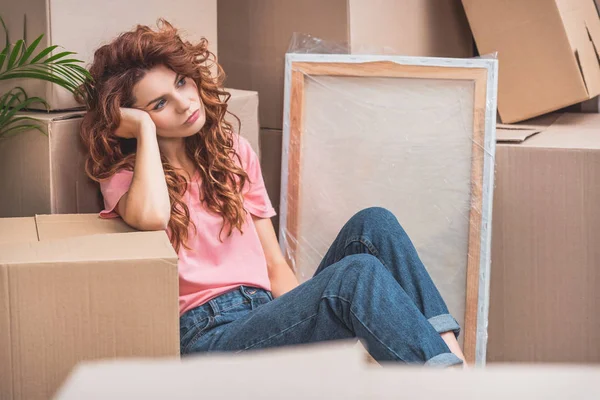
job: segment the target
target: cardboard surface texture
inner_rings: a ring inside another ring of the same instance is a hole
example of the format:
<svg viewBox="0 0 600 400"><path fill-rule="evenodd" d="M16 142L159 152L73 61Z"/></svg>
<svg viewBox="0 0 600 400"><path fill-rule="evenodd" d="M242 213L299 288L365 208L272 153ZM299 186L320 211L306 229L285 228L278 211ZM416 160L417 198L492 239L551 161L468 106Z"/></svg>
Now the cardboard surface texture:
<svg viewBox="0 0 600 400"><path fill-rule="evenodd" d="M538 132L516 142L498 142L496 154L497 165L492 238L492 264L488 356L489 362L563 362L600 363L600 315L597 311L600 307L600 253L597 245L600 240L600 214L597 209L600 202L600 114L563 114L547 127L540 125ZM520 136L516 124L506 135ZM499 127L499 140L504 129Z"/></svg>
<svg viewBox="0 0 600 400"><path fill-rule="evenodd" d="M31 43L41 34L46 35L40 44L40 48L52 45L61 45L64 49L78 53L73 57L83 61L86 67L93 59L93 53L100 45L105 44L122 32L132 29L138 24L155 26L159 17L165 18L184 33L184 38L194 42L205 36L209 41L209 47L216 55L217 51L217 0L181 0L175 4L157 0L133 0L126 2L118 0L105 0L101 2L81 2L77 0L30 0L14 1L2 0L2 16L8 28L12 43L25 37L27 43ZM47 100L52 110L65 110L81 107L69 92L53 84L32 80L19 83L27 92L29 96L39 96ZM8 86L0 83L0 93ZM8 81L7 85L13 86L14 81ZM3 33L0 38L0 42L4 43Z"/></svg>
<svg viewBox="0 0 600 400"><path fill-rule="evenodd" d="M499 80L498 107L503 123L518 122L569 106L600 94L600 67L597 53L600 48L600 19L593 0L575 0L571 1L553 0L492 0L486 1L462 0L480 55L497 52L499 61Z"/></svg>
<svg viewBox="0 0 600 400"><path fill-rule="evenodd" d="M134 232L119 219L102 221L96 214L78 215L42 215L28 218L0 219L0 399L49 399L79 361L109 358L177 356L179 352L177 256L164 232ZM10 231L18 233L9 240Z"/></svg>
<svg viewBox="0 0 600 400"><path fill-rule="evenodd" d="M328 41L348 43L353 53L378 53L425 56L472 57L472 37L459 0L438 1L434 0L380 0L368 2L357 0L304 0L300 2L295 0L219 0L218 5L219 60L227 75L227 86L258 91L261 99L260 114L261 128L282 129L283 111L284 58L294 32L303 33Z"/></svg>
<svg viewBox="0 0 600 400"><path fill-rule="evenodd" d="M259 100L257 92L251 91L232 89L224 89L232 95L228 103L228 110L240 119L241 127L241 131L238 130L239 126L237 120L229 115L225 117L232 125L235 131L239 133L249 141L256 154L260 156L259 135L259 125L258 114Z"/></svg>
<svg viewBox="0 0 600 400"><path fill-rule="evenodd" d="M55 400L159 399L235 398L290 399L394 399L400 397L412 398L481 399L503 400L509 398L549 398L592 399L600 394L597 383L600 378L600 367L534 367L530 366L500 367L462 371L387 365L383 368L377 368L364 363L364 349L330 342L326 344L253 352L234 355L207 355L181 361L174 360L152 361L145 360L90 363L80 365L57 394ZM198 386L198 379L211 384ZM265 376L270 380L265 385Z"/></svg>
<svg viewBox="0 0 600 400"><path fill-rule="evenodd" d="M102 203L98 185L87 177L84 168L84 156L79 134L83 112L46 113L24 112L19 115L37 118L47 136L34 129L22 132L10 137L0 139L0 209L0 217L26 217L38 214L73 213L86 213L97 212L101 209Z"/></svg>

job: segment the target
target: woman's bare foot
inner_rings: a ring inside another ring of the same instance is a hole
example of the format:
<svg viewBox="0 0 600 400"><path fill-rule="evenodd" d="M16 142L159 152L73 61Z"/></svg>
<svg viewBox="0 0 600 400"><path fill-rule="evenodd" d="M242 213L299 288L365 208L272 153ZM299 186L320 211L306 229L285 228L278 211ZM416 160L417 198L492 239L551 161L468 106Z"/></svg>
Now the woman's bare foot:
<svg viewBox="0 0 600 400"><path fill-rule="evenodd" d="M441 337L447 345L452 353L454 354L463 361L463 367L468 367L466 360L453 332L449 331L450 332L445 332L440 334Z"/></svg>

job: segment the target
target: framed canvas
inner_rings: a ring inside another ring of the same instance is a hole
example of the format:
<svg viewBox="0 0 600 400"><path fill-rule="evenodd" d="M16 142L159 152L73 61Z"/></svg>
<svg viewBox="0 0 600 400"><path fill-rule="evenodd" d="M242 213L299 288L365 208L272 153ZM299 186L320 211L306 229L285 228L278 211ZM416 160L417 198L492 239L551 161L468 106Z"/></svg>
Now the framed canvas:
<svg viewBox="0 0 600 400"><path fill-rule="evenodd" d="M281 197L279 238L283 251L301 282L310 278L343 224L359 210L373 206L384 207L394 213L411 238L421 258L462 329L460 338L467 361L484 364L487 338L491 229L495 139L497 74L497 59L446 59L413 57L313 54L286 54L286 67Z"/></svg>

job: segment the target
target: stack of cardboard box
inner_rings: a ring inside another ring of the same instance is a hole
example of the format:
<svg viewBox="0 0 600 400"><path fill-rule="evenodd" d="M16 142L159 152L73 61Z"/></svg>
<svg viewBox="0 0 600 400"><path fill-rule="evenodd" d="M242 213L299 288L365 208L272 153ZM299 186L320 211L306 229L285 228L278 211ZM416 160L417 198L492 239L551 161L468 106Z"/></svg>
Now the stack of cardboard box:
<svg viewBox="0 0 600 400"><path fill-rule="evenodd" d="M556 362L600 362L600 315L597 311L600 307L600 253L596 245L600 237L600 215L597 210L600 199L600 114L546 114L591 98L600 94L600 19L593 0L561 1L479 0L462 0L480 54L498 53L499 67L498 112L504 124L497 126L496 185L494 200L492 263L488 356L489 361ZM586 102L586 109L597 109L598 99Z"/></svg>

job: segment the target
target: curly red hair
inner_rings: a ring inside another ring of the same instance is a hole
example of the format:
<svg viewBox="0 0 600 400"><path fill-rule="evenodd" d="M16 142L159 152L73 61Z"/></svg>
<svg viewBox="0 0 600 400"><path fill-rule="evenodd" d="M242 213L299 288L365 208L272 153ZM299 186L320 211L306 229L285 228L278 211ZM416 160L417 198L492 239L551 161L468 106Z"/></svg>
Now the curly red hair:
<svg viewBox="0 0 600 400"><path fill-rule="evenodd" d="M82 88L87 111L82 123L81 136L87 153L86 170L89 177L98 182L108 178L121 169L134 170L136 145L135 140L118 138L114 133L120 122L120 107L131 107L133 103L132 89L144 76L146 72L156 66L163 65L195 81L206 112L206 122L200 132L185 139L186 152L199 172L201 180L201 199L208 209L223 216L222 233L226 226L230 236L234 228L241 231L246 218L246 213L243 206L242 189L248 180L248 175L241 167L240 159L234 148L234 133L231 124L225 120L230 94L223 89L224 73L213 54L208 49L208 41L203 38L196 45L182 39L175 28L162 18L158 24L158 30L139 25L133 30L122 34L110 43L101 47L95 52L90 71L92 78ZM187 189L187 182L184 176L169 164L165 157L161 157L171 202L171 217L168 225L172 244L177 251L188 240L188 227L191 223L189 210L182 198ZM214 65L216 74L210 72Z"/></svg>

